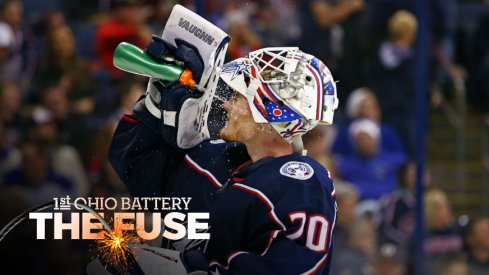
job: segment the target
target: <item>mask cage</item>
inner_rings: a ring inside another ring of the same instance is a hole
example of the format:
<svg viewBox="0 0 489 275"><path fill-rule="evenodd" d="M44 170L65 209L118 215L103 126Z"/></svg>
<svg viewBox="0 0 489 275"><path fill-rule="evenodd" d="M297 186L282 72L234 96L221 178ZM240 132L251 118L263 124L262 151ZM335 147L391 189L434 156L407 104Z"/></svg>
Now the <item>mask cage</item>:
<svg viewBox="0 0 489 275"><path fill-rule="evenodd" d="M300 51L297 47L276 47L272 48L268 48L262 49L249 53L249 57L254 68L255 68L257 75L261 82L267 84L284 82L289 80L291 73L295 71L298 62L301 58Z"/></svg>

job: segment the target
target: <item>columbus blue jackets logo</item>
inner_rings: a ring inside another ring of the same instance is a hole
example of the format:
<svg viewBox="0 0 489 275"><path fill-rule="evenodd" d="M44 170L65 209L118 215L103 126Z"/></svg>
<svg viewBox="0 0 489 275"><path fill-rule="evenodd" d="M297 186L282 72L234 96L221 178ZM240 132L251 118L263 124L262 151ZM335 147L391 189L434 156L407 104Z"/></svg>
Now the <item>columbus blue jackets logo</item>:
<svg viewBox="0 0 489 275"><path fill-rule="evenodd" d="M312 167L308 164L303 162L292 161L285 163L280 169L280 173L285 176L297 179L304 180L311 178L314 173L314 171Z"/></svg>

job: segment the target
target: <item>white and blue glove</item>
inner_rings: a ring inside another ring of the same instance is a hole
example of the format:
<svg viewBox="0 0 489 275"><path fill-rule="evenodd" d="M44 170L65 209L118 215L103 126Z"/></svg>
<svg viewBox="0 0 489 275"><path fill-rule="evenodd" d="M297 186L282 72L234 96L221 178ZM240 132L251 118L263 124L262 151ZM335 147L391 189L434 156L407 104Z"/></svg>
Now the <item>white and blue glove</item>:
<svg viewBox="0 0 489 275"><path fill-rule="evenodd" d="M154 126L168 144L183 149L188 149L193 147L210 137L206 122L208 110L207 105L202 98L204 92L198 89L179 84L178 82L166 83L157 79L151 78L148 83L144 105L145 109L154 117L160 120L159 125ZM153 40L148 45L145 50L151 57L157 61L164 62L171 62L180 66L184 66L192 71L195 80L199 83L204 67L203 62L197 49L184 41L180 40L176 41L177 47L171 45L158 37L153 36ZM146 116L144 115L142 103L138 102L134 109L135 116L139 118Z"/></svg>

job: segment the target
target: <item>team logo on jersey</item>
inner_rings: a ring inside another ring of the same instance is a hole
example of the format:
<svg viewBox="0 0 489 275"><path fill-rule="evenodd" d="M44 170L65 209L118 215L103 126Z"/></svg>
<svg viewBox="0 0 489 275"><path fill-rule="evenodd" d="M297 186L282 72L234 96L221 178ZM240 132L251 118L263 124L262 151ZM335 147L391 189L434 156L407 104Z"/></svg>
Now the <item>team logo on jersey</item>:
<svg viewBox="0 0 489 275"><path fill-rule="evenodd" d="M308 164L303 162L292 161L284 164L280 169L280 173L285 176L297 179L304 180L311 178L314 173L314 171L312 167Z"/></svg>

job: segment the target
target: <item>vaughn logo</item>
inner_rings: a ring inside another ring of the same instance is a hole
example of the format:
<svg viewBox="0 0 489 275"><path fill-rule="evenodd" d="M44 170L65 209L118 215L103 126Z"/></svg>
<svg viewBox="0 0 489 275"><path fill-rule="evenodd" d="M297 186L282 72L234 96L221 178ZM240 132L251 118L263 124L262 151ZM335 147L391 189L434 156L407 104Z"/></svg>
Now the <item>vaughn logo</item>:
<svg viewBox="0 0 489 275"><path fill-rule="evenodd" d="M180 17L178 25L182 28L193 34L201 40L210 45L214 42L214 37L208 34L200 28L194 25L195 24L191 24L186 20L181 17Z"/></svg>

